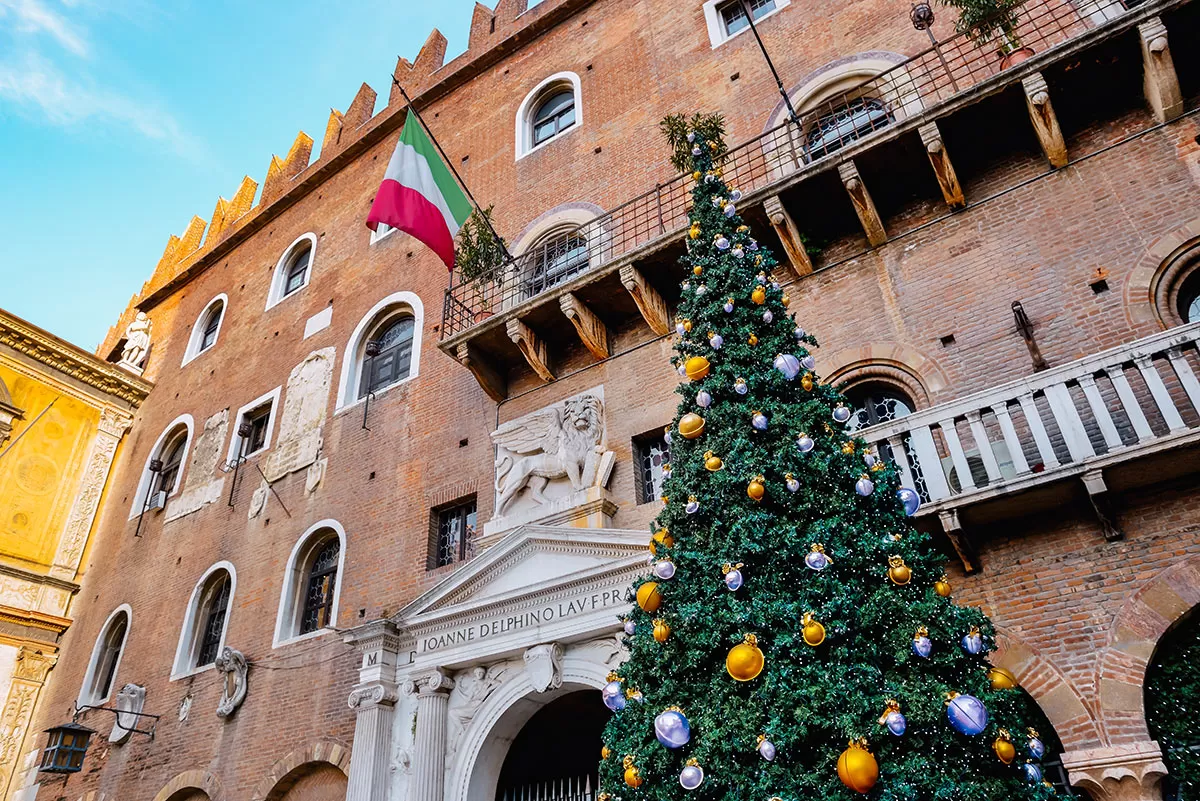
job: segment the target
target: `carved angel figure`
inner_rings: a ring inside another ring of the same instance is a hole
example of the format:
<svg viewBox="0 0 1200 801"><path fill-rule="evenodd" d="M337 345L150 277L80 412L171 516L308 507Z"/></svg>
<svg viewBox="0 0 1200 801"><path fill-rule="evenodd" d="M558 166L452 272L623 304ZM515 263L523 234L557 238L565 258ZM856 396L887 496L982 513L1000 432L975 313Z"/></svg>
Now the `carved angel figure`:
<svg viewBox="0 0 1200 801"><path fill-rule="evenodd" d="M247 691L248 665L246 658L241 652L226 645L214 663L217 670L223 674L222 691L217 710L218 717L225 718L231 716L245 699Z"/></svg>
<svg viewBox="0 0 1200 801"><path fill-rule="evenodd" d="M561 409L556 405L501 426L491 436L500 449L496 464L496 489L499 494L496 515L503 515L522 489L528 486L533 499L542 505L549 502L543 492L551 480L567 477L575 491L582 489L595 482L599 457L602 453L603 409L601 400L592 394L567 400Z"/></svg>
<svg viewBox="0 0 1200 801"><path fill-rule="evenodd" d="M149 349L152 323L147 314L139 311L134 319L127 327L125 333L125 343L121 357L121 363L136 368L141 368Z"/></svg>

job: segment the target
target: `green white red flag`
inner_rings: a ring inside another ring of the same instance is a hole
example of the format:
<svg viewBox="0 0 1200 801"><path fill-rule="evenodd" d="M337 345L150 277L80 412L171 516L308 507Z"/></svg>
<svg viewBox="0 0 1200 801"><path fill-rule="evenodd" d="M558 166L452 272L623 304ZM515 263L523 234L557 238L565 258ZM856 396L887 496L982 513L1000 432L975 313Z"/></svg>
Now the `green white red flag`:
<svg viewBox="0 0 1200 801"><path fill-rule="evenodd" d="M367 226L374 231L380 223L407 232L432 249L452 271L455 265L454 242L457 233L472 212L472 205L440 157L437 149L414 114L410 112L367 219Z"/></svg>

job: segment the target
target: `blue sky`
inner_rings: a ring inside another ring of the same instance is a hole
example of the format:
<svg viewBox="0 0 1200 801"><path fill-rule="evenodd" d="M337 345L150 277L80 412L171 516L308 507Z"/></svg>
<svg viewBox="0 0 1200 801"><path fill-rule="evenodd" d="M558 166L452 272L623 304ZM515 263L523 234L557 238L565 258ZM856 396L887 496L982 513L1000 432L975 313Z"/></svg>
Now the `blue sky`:
<svg viewBox="0 0 1200 801"><path fill-rule="evenodd" d="M413 59L434 26L449 38L448 59L465 49L474 0L308 0L235 2L187 0L0 0L0 288L0 306L91 351L156 265L170 233L181 233L194 213L209 219L218 196L231 197L244 174L262 183L271 154L285 155L299 129L307 132L320 145L331 105L344 111L363 81L371 84L385 104L396 56Z"/></svg>

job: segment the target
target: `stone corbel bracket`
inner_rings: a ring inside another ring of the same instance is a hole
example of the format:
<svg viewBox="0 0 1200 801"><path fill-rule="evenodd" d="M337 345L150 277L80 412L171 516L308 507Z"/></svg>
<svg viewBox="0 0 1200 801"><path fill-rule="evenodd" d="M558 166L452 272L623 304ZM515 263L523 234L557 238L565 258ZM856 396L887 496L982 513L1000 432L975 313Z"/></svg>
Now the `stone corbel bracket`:
<svg viewBox="0 0 1200 801"><path fill-rule="evenodd" d="M872 247L879 247L887 241L888 237L884 224L854 162L850 160L837 165L839 176L849 195L868 241Z"/></svg>
<svg viewBox="0 0 1200 801"><path fill-rule="evenodd" d="M597 360L604 360L610 357L609 336L607 327L594 312L573 293L567 293L559 298L560 309L574 326L582 342Z"/></svg>
<svg viewBox="0 0 1200 801"><path fill-rule="evenodd" d="M1035 72L1022 80L1029 115L1041 147L1047 159L1054 168L1058 169L1066 166L1069 161L1068 151L1063 134L1052 105L1048 84L1042 74Z"/></svg>
<svg viewBox="0 0 1200 801"><path fill-rule="evenodd" d="M939 128L935 121L922 126L918 130L945 201L952 210L962 209L966 204L964 193L948 154Z"/></svg>
<svg viewBox="0 0 1200 801"><path fill-rule="evenodd" d="M792 267L798 278L813 273L813 266L797 225L777 194L765 198L764 209L777 235L778 235Z"/></svg>
<svg viewBox="0 0 1200 801"><path fill-rule="evenodd" d="M669 333L671 329L668 306L660 294L645 278L640 271L630 264L620 267L620 280L633 299L647 324L656 335L663 336Z"/></svg>
<svg viewBox="0 0 1200 801"><path fill-rule="evenodd" d="M520 320L516 319L509 319L506 324L506 331L511 340L515 343L529 365L543 381L548 382L555 380L555 376L551 368L547 344L530 327Z"/></svg>
<svg viewBox="0 0 1200 801"><path fill-rule="evenodd" d="M1156 16L1139 25L1138 29L1143 59L1145 96L1158 122L1165 122L1178 118L1183 112L1183 100L1178 78L1170 50L1167 29L1161 18Z"/></svg>

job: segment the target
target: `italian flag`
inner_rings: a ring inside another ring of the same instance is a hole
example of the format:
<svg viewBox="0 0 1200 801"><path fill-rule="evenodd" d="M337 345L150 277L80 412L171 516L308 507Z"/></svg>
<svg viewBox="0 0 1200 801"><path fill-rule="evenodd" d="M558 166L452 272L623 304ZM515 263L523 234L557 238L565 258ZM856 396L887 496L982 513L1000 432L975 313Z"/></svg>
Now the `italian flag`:
<svg viewBox="0 0 1200 801"><path fill-rule="evenodd" d="M471 214L472 205L441 159L436 148L415 115L410 112L367 219L367 227L374 231L380 223L407 232L432 249L452 271L455 263L454 240L460 228Z"/></svg>

